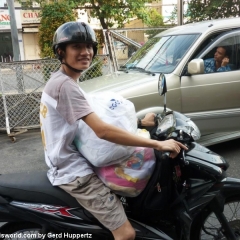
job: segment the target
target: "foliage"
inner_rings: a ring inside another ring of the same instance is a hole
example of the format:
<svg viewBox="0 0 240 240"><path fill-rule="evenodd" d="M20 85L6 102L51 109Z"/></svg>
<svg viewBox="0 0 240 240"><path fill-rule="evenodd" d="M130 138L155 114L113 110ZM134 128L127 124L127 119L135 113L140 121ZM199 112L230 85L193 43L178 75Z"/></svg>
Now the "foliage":
<svg viewBox="0 0 240 240"><path fill-rule="evenodd" d="M159 29L159 27L164 25L163 20L163 18L161 14L154 8L150 8L145 10L146 12L146 16L143 20L146 25L151 28L158 27ZM155 29L146 31L146 34L150 36L147 38L150 38L154 36L164 30L166 29L162 29L154 30Z"/></svg>
<svg viewBox="0 0 240 240"><path fill-rule="evenodd" d="M41 7L40 18L41 16L41 23L39 29L39 35L40 57L54 57L52 49L52 41L53 35L58 26L65 22L75 20L77 16L76 12L73 12L73 9L83 9L88 12L89 17L98 18L101 24L103 29L107 29L116 25L121 28L132 18L138 17L140 19L150 27L153 27L163 25L163 17L154 9L147 9L144 4L152 2L152 0L120 0L116 1L108 0L41 0L35 0ZM96 31L96 34L100 47L104 41L102 31ZM17 0L21 3L22 1L26 7L31 8L33 1L31 0ZM151 36L157 33L152 31L148 33Z"/></svg>
<svg viewBox="0 0 240 240"><path fill-rule="evenodd" d="M65 3L70 7L78 8L83 9L89 13L90 17L99 19L100 22L103 29L107 29L113 27L116 23L119 28L123 27L126 22L129 22L129 19L136 17L140 19L144 19L148 17L146 11L144 11L145 7L145 3L149 3L154 0L73 0L71 1L63 0L60 2ZM48 0L34 0L42 5L41 6L49 2L53 2L56 4L61 1L54 0L50 1ZM32 6L32 0L17 0L20 2L24 2L24 5ZM156 0L159 1L161 0Z"/></svg>
<svg viewBox="0 0 240 240"><path fill-rule="evenodd" d="M54 57L54 54L52 50L53 35L57 28L64 23L69 21L73 21L76 19L76 15L73 11L71 5L67 4L67 2L55 2L53 3L47 4L43 4L42 7L40 14L41 20L39 28L39 38L40 56L41 58L48 57Z"/></svg>
<svg viewBox="0 0 240 240"><path fill-rule="evenodd" d="M188 0L184 2L188 4L188 9L184 12L184 17L185 23L197 22L207 20L222 18L239 17L240 15L240 0L234 0L230 1L224 0ZM169 19L169 21L172 25L176 24L177 14L177 7L175 7Z"/></svg>
<svg viewBox="0 0 240 240"><path fill-rule="evenodd" d="M103 31L100 29L94 29L96 36L98 44L98 48L101 49L102 48L102 44L104 41Z"/></svg>
<svg viewBox="0 0 240 240"><path fill-rule="evenodd" d="M147 8L148 9L145 9L146 14L145 14L146 16L143 20L145 24L149 27L158 27L163 25L163 18L161 14L154 8Z"/></svg>
<svg viewBox="0 0 240 240"><path fill-rule="evenodd" d="M218 1L220 0L196 0L194 1L188 1L188 9L185 15L187 22L196 22L200 21L207 20L222 18L236 17L240 16L240 0L233 0L229 1L225 0Z"/></svg>
<svg viewBox="0 0 240 240"><path fill-rule="evenodd" d="M116 22L119 28L123 27L126 22L129 22L129 18L130 19L134 17L139 17L137 18L142 19L146 18L146 14L145 11L143 11L145 7L145 3L152 2L152 0L120 0L116 1L110 0L76 0L76 1L79 5L80 6L87 6L91 9L90 12L91 17L98 18L104 30L113 27Z"/></svg>

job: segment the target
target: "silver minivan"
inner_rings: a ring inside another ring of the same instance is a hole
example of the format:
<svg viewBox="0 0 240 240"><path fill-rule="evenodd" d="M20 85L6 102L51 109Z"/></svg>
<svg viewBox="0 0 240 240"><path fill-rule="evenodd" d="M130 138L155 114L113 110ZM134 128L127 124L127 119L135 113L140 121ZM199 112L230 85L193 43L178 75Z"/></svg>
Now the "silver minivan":
<svg viewBox="0 0 240 240"><path fill-rule="evenodd" d="M130 100L135 104L136 110L139 116L143 116L146 112L161 112L163 109L163 97L158 96L158 80L161 73L165 74L167 85L167 108L183 113L194 121L198 126L202 134L201 142L206 145L210 145L216 143L240 137L240 18L224 19L207 21L179 26L164 31L149 40L124 64L118 72L86 81L80 83L80 87L87 92L92 93L99 91L114 91L119 93ZM226 46L231 50L231 54L229 58L229 66L231 70L222 72L204 73L204 59L214 58L214 54L218 46Z"/></svg>

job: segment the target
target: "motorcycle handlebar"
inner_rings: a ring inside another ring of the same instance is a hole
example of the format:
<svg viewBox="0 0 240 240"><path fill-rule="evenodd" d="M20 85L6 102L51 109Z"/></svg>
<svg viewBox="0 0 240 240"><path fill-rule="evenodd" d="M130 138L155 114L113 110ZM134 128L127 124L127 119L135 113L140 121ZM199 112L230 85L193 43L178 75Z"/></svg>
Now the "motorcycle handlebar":
<svg viewBox="0 0 240 240"><path fill-rule="evenodd" d="M184 164L185 162L185 150L183 149L181 149L180 153L177 155L181 155L180 158L181 162L182 160ZM170 158L170 156L171 152L164 152L163 151L162 156L165 160L165 158Z"/></svg>
<svg viewBox="0 0 240 240"><path fill-rule="evenodd" d="M165 159L166 159L170 158L170 154L172 153L169 152L163 152L162 154L162 158Z"/></svg>

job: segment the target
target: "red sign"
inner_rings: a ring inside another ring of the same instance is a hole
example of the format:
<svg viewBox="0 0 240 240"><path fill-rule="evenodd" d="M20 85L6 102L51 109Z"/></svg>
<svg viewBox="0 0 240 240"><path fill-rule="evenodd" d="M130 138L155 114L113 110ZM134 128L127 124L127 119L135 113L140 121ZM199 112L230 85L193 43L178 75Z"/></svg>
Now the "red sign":
<svg viewBox="0 0 240 240"><path fill-rule="evenodd" d="M0 31L1 29L5 29L9 30L11 29L10 24L10 17L9 12L8 10L4 10L0 9ZM15 16L17 27L17 29L21 29L22 28L20 16L20 10L15 10Z"/></svg>
<svg viewBox="0 0 240 240"><path fill-rule="evenodd" d="M23 14L23 18L39 18L39 13L37 12L24 12Z"/></svg>
<svg viewBox="0 0 240 240"><path fill-rule="evenodd" d="M7 14L0 14L0 21L10 21L10 16Z"/></svg>
<svg viewBox="0 0 240 240"><path fill-rule="evenodd" d="M39 12L41 11L37 10L21 10L21 12L22 24L33 23L40 23Z"/></svg>

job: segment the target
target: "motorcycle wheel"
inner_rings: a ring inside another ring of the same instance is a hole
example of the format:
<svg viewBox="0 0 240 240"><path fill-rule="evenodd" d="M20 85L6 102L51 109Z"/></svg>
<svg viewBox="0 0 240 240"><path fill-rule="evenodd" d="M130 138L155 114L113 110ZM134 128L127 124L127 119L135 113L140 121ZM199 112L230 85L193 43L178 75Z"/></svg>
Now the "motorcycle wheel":
<svg viewBox="0 0 240 240"><path fill-rule="evenodd" d="M41 239L39 238L38 237L38 233L41 233L41 226L37 224L29 222L10 222L12 223L7 223L0 228L0 238L1 240L20 239ZM2 235L8 234L8 236L4 236ZM13 236L9 236L10 234Z"/></svg>
<svg viewBox="0 0 240 240"><path fill-rule="evenodd" d="M218 240L223 240L227 239L224 235L222 230L222 226L213 212L207 209L195 219L192 225L191 232L191 240L211 240L209 239ZM237 239L240 239L240 196L236 196L236 197L227 198L224 207L224 214L234 232Z"/></svg>

